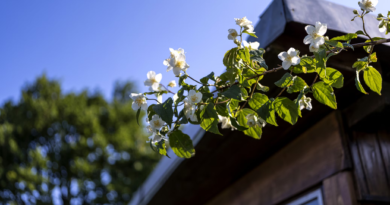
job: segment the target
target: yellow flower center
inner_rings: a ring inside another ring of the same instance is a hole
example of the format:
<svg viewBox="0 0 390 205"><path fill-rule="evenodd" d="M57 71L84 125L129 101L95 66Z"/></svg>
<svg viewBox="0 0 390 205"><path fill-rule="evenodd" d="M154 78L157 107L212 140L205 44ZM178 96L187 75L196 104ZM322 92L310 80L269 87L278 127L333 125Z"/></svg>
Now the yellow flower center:
<svg viewBox="0 0 390 205"><path fill-rule="evenodd" d="M288 61L291 61L292 60L292 56L288 55L287 58Z"/></svg>
<svg viewBox="0 0 390 205"><path fill-rule="evenodd" d="M311 35L313 39L315 39L319 37L320 37L322 36L316 33L312 33Z"/></svg>
<svg viewBox="0 0 390 205"><path fill-rule="evenodd" d="M368 8L373 6L373 5L371 1L365 1L367 2L363 3L364 7Z"/></svg>
<svg viewBox="0 0 390 205"><path fill-rule="evenodd" d="M154 121L153 123L155 128L156 127L160 127L160 121L156 120L158 121Z"/></svg>
<svg viewBox="0 0 390 205"><path fill-rule="evenodd" d="M185 64L185 62L183 61L178 61L175 63L175 67L182 68L184 68Z"/></svg>
<svg viewBox="0 0 390 205"><path fill-rule="evenodd" d="M143 98L137 98L135 101L138 106L139 104L139 106L143 104L144 101Z"/></svg>
<svg viewBox="0 0 390 205"><path fill-rule="evenodd" d="M232 33L231 34L232 37L237 37L239 35L235 32L234 32Z"/></svg>
<svg viewBox="0 0 390 205"><path fill-rule="evenodd" d="M191 100L192 102L196 102L198 99L199 98L195 95L193 95L192 97L191 95Z"/></svg>

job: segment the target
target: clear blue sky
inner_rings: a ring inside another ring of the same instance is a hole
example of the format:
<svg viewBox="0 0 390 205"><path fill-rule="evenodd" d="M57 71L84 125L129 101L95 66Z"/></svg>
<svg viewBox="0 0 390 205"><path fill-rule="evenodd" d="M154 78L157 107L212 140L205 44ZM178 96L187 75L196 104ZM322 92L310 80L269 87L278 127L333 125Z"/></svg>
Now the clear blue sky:
<svg viewBox="0 0 390 205"><path fill-rule="evenodd" d="M73 91L78 92L85 88L102 91L107 99L111 99L114 84L115 80L135 80L141 92L148 90L143 85L147 72L153 70L163 74L163 84L175 79L172 71L167 73L162 61L169 56L169 47L186 49L187 61L190 66L188 73L198 79L213 70L218 74L223 71L222 59L225 52L235 45L227 39L228 28L237 28L233 19L245 16L256 24L260 15L272 0L227 0L209 1L199 0L195 1L169 0L148 1L118 0L113 1L105 0L83 0L51 1L47 0L33 1L16 1L6 0L0 2L0 23L1 27L0 38L0 104L9 99L18 100L20 96L20 90L26 82L31 82L38 76L45 72L50 78L60 79L65 92ZM379 0L378 12L386 12L390 7L390 0ZM357 0L331 0L338 3L358 9Z"/></svg>

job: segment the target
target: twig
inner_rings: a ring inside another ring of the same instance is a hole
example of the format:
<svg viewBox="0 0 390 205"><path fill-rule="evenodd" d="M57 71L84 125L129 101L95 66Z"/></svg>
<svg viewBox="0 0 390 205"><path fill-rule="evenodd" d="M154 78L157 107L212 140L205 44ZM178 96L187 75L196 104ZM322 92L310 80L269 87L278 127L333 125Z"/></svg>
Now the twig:
<svg viewBox="0 0 390 205"><path fill-rule="evenodd" d="M173 94L177 94L175 93L170 90L165 86L163 84L159 84L165 88L165 91L166 89L169 93Z"/></svg>

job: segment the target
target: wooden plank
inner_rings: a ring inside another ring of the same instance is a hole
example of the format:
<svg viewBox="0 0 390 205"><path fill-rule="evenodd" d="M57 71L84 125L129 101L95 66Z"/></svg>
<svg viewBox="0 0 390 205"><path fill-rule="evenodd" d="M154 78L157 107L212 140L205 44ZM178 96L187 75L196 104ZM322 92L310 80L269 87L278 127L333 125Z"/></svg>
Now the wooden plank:
<svg viewBox="0 0 390 205"><path fill-rule="evenodd" d="M323 181L323 193L324 205L357 205L357 201L354 188L352 176L351 172L347 171L345 171L337 174L328 178Z"/></svg>
<svg viewBox="0 0 390 205"><path fill-rule="evenodd" d="M365 176L368 189L368 193L363 193L363 195L378 196L390 196L390 188L387 182L386 171L385 171L383 159L381 155L381 151L379 145L376 135L376 133L360 132L354 132L358 141L359 152L362 165Z"/></svg>
<svg viewBox="0 0 390 205"><path fill-rule="evenodd" d="M322 180L336 173L345 168L345 154L342 145L341 136L339 130L339 124L335 112L333 112L278 152L248 174L243 177L212 200L208 204L243 204L248 205L252 204L261 205L269 205L279 203L313 186L322 182Z"/></svg>
<svg viewBox="0 0 390 205"><path fill-rule="evenodd" d="M389 128L386 129L388 130L380 130L378 133L378 137L383 159L384 165L385 171L386 169L388 183L390 183L390 135Z"/></svg>

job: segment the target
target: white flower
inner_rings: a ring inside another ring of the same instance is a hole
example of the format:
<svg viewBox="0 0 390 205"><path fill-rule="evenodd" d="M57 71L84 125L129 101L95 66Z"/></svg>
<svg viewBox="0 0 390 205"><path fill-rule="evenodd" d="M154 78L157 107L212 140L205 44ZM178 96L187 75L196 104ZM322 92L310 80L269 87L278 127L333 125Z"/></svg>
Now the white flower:
<svg viewBox="0 0 390 205"><path fill-rule="evenodd" d="M310 52L318 52L319 50L319 46L315 44L310 44L309 48Z"/></svg>
<svg viewBox="0 0 390 205"><path fill-rule="evenodd" d="M260 43L258 42L250 42L248 43L247 41L243 40L243 43L244 47L248 47L249 50L258 50L258 49L260 45Z"/></svg>
<svg viewBox="0 0 390 205"><path fill-rule="evenodd" d="M298 65L300 63L300 59L298 55L298 53L294 48L290 48L287 52L282 52L278 55L279 59L283 61L282 66L285 70L288 70L291 65Z"/></svg>
<svg viewBox="0 0 390 205"><path fill-rule="evenodd" d="M173 80L169 82L168 85L169 87L173 87L172 88L177 86L176 82L174 81L176 80Z"/></svg>
<svg viewBox="0 0 390 205"><path fill-rule="evenodd" d="M146 128L147 133L150 134L154 133L152 128L149 124Z"/></svg>
<svg viewBox="0 0 390 205"><path fill-rule="evenodd" d="M195 112L196 110L196 106L188 102L188 99L186 99L182 102L184 102L184 113L187 119L189 119L194 122L197 122L198 120Z"/></svg>
<svg viewBox="0 0 390 205"><path fill-rule="evenodd" d="M244 17L240 19L239 18L235 18L236 24L241 27L245 26L250 25L253 23L250 21L245 17Z"/></svg>
<svg viewBox="0 0 390 205"><path fill-rule="evenodd" d="M244 27L244 31L248 32L249 33L255 33L254 30L254 26L252 25L247 25L245 26Z"/></svg>
<svg viewBox="0 0 390 205"><path fill-rule="evenodd" d="M176 102L176 100L179 98L176 92L173 97L173 101Z"/></svg>
<svg viewBox="0 0 390 205"><path fill-rule="evenodd" d="M257 115L251 114L249 114L246 116L247 120L247 124L249 127L260 126L258 127L263 127L267 124L265 120L260 117L255 116Z"/></svg>
<svg viewBox="0 0 390 205"><path fill-rule="evenodd" d="M147 73L147 77L148 79L144 81L144 85L147 86L152 86L150 87L154 90L152 91L158 91L158 88L160 84L161 78L162 80L162 75L161 73L156 75L157 74L153 71L150 71Z"/></svg>
<svg viewBox="0 0 390 205"><path fill-rule="evenodd" d="M361 2L359 1L358 3L361 9L366 11L373 12L377 9L375 8L378 3L378 0L362 0Z"/></svg>
<svg viewBox="0 0 390 205"><path fill-rule="evenodd" d="M156 142L160 142L162 140L166 140L166 137L164 137L160 135L156 134L158 133L153 133L153 135L149 137L149 139L152 143L154 147Z"/></svg>
<svg viewBox="0 0 390 205"><path fill-rule="evenodd" d="M229 40L235 40L238 36L238 34L236 30L234 29L229 29L228 32L229 32L228 37Z"/></svg>
<svg viewBox="0 0 390 205"><path fill-rule="evenodd" d="M199 103L202 99L202 93L198 92L197 92L194 90L190 90L187 97L188 99L188 103L193 105L194 104Z"/></svg>
<svg viewBox="0 0 390 205"><path fill-rule="evenodd" d="M258 117L258 125L262 127L266 127L265 126L267 123L265 120L260 117Z"/></svg>
<svg viewBox="0 0 390 205"><path fill-rule="evenodd" d="M167 59L162 63L166 66L168 66L167 71L167 72L173 69L175 76L179 77L181 71L186 71L189 67L189 66L186 62L186 58L184 52L184 50L179 48L178 50L173 50L175 49L170 48L170 58Z"/></svg>
<svg viewBox="0 0 390 205"><path fill-rule="evenodd" d="M300 110L305 109L310 110L312 109L311 98L307 97L304 94L303 96L299 101Z"/></svg>
<svg viewBox="0 0 390 205"><path fill-rule="evenodd" d="M137 94L132 92L130 96L133 101L132 106L133 110L137 110L141 108L141 109L146 111L147 109L147 103L146 99L142 93Z"/></svg>
<svg viewBox="0 0 390 205"><path fill-rule="evenodd" d="M325 43L325 40L323 35L326 33L327 29L327 24L321 24L320 22L316 22L315 27L310 25L306 26L305 29L308 35L304 38L304 44L310 44L310 47L317 48L321 45Z"/></svg>
<svg viewBox="0 0 390 205"><path fill-rule="evenodd" d="M165 122L157 115L153 115L151 121L149 122L151 127L153 131L158 130L163 126Z"/></svg>
<svg viewBox="0 0 390 205"><path fill-rule="evenodd" d="M379 24L379 31L383 33L387 31L387 27L388 21L387 23L384 19L383 21L380 21Z"/></svg>
<svg viewBox="0 0 390 205"><path fill-rule="evenodd" d="M231 128L232 131L238 129L234 127L233 127L231 123L231 121L229 117L225 117L220 115L218 115L219 120L222 124L221 128L223 129L227 129Z"/></svg>
<svg viewBox="0 0 390 205"><path fill-rule="evenodd" d="M247 124L249 127L253 127L257 125L258 123L257 116L256 116L253 114L249 114L246 116L247 120Z"/></svg>

